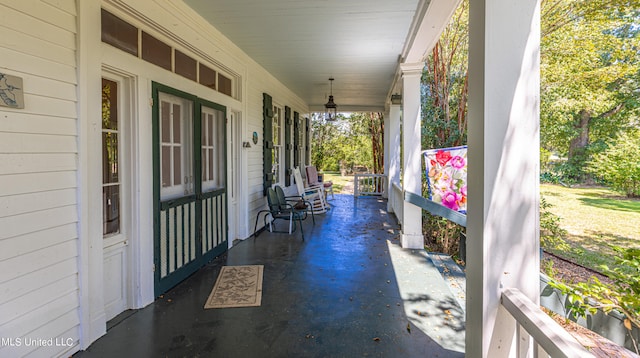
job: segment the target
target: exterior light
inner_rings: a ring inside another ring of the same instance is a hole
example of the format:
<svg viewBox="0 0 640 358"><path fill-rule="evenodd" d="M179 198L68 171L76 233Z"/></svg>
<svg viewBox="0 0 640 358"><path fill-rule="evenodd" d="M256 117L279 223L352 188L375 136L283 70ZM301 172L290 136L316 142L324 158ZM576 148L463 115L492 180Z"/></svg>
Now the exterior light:
<svg viewBox="0 0 640 358"><path fill-rule="evenodd" d="M337 106L334 101L332 91L332 84L334 80L334 78L329 78L331 89L328 102L325 105L325 120L330 121L335 121L337 118Z"/></svg>
<svg viewBox="0 0 640 358"><path fill-rule="evenodd" d="M396 93L391 96L391 104L394 105L398 105L402 104L402 95Z"/></svg>

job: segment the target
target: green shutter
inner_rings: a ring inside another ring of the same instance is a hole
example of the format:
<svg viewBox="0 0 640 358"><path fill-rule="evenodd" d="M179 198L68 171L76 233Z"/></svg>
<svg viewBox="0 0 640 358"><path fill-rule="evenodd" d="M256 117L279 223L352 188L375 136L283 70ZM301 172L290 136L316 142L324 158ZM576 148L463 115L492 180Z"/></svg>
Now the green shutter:
<svg viewBox="0 0 640 358"><path fill-rule="evenodd" d="M299 167L301 166L300 159L300 155L299 151L300 147L300 132L299 134L300 126L300 121L299 114L298 112L294 112L294 167Z"/></svg>
<svg viewBox="0 0 640 358"><path fill-rule="evenodd" d="M292 123L291 112L291 107L285 106L285 141L285 166L284 164L285 172L285 186L291 185L291 181L290 178L292 174L291 165L291 152L292 148L291 139L291 127Z"/></svg>
<svg viewBox="0 0 640 358"><path fill-rule="evenodd" d="M310 149L310 120L307 116L307 118L305 118L305 164L309 166L311 162L310 157L311 152Z"/></svg>
<svg viewBox="0 0 640 358"><path fill-rule="evenodd" d="M272 97L266 93L263 93L263 195L266 195L267 189L270 188L273 183L272 165L273 131L272 123L273 117Z"/></svg>

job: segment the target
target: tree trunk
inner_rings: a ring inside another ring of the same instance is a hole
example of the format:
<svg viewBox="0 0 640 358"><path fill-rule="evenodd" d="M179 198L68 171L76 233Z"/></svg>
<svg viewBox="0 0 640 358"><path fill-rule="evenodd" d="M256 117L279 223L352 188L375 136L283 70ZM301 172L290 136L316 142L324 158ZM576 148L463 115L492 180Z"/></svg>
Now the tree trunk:
<svg viewBox="0 0 640 358"><path fill-rule="evenodd" d="M383 150L384 146L383 139L384 141L384 122L382 114L378 113L369 113L369 131L371 136L372 144L373 173L379 174L384 171L384 154Z"/></svg>
<svg viewBox="0 0 640 358"><path fill-rule="evenodd" d="M574 126L578 131L578 135L571 140L569 150L568 156L568 160L571 161L575 156L580 155L584 152L589 143L589 127L592 117L591 112L587 110L580 110L579 117Z"/></svg>

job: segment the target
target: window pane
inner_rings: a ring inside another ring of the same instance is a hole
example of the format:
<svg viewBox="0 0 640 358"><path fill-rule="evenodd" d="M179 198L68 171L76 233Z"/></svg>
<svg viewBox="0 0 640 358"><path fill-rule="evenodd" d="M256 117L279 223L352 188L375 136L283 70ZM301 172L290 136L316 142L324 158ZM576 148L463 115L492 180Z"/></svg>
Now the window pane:
<svg viewBox="0 0 640 358"><path fill-rule="evenodd" d="M273 136L272 138L274 146L279 144L280 143L279 138L280 137L279 132L280 111L279 108L275 107L274 110L274 117L272 121L272 132Z"/></svg>
<svg viewBox="0 0 640 358"><path fill-rule="evenodd" d="M119 191L120 187L119 185L103 186L103 235L114 234L120 231Z"/></svg>
<svg viewBox="0 0 640 358"><path fill-rule="evenodd" d="M171 159L171 146L162 146L161 159L161 165L162 187L168 187L172 185L171 180L171 176L172 172L171 167L172 160Z"/></svg>
<svg viewBox="0 0 640 358"><path fill-rule="evenodd" d="M103 184L113 183L117 183L119 181L118 174L118 144L117 133L109 132L102 132L103 141L102 146L103 152L103 156L102 160L103 166Z"/></svg>
<svg viewBox="0 0 640 358"><path fill-rule="evenodd" d="M101 12L101 39L102 41L131 54L137 57L138 55L138 29L134 26L124 21L103 9Z"/></svg>
<svg viewBox="0 0 640 358"><path fill-rule="evenodd" d="M209 180L213 180L214 178L214 151L213 149L209 149L208 152L208 159L207 164L209 177L208 178Z"/></svg>
<svg viewBox="0 0 640 358"><path fill-rule="evenodd" d="M227 77L219 73L218 76L218 91L229 96L232 96L232 80Z"/></svg>
<svg viewBox="0 0 640 358"><path fill-rule="evenodd" d="M175 68L175 73L176 73L194 81L196 80L197 61L185 54L177 50L174 50Z"/></svg>
<svg viewBox="0 0 640 358"><path fill-rule="evenodd" d="M117 89L117 83L106 79L102 79L102 128L105 129L118 130L118 116Z"/></svg>
<svg viewBox="0 0 640 358"><path fill-rule="evenodd" d="M171 57L172 48L166 44L143 31L142 34L142 58L147 61L170 71L172 70L172 61Z"/></svg>
<svg viewBox="0 0 640 358"><path fill-rule="evenodd" d="M214 143L214 135L213 137L215 122L215 117L213 114L209 114L208 117L209 118L208 123L208 140L207 145L212 146L219 144L219 141L218 143Z"/></svg>
<svg viewBox="0 0 640 358"><path fill-rule="evenodd" d="M202 161L202 177L201 179L203 182L208 180L209 179L207 176L208 172L207 165L208 161L207 160L207 150L204 148L201 149Z"/></svg>
<svg viewBox="0 0 640 358"><path fill-rule="evenodd" d="M181 127L182 123L181 118L181 106L177 104L173 104L173 143L181 143Z"/></svg>
<svg viewBox="0 0 640 358"><path fill-rule="evenodd" d="M199 68L199 83L205 86L215 90L216 88L216 72L208 67L200 63Z"/></svg>
<svg viewBox="0 0 640 358"><path fill-rule="evenodd" d="M202 146L206 146L207 144L206 132L207 124L207 114L203 112L201 115L201 144Z"/></svg>
<svg viewBox="0 0 640 358"><path fill-rule="evenodd" d="M173 150L173 158L174 162L173 165L174 180L173 185L178 185L182 184L182 175L181 158L181 148L179 147L174 147ZM186 172L185 175L187 175Z"/></svg>
<svg viewBox="0 0 640 358"><path fill-rule="evenodd" d="M278 175L277 177L278 171L278 165L280 161L279 158L279 147L274 147L272 150L272 172L273 174L277 184Z"/></svg>
<svg viewBox="0 0 640 358"><path fill-rule="evenodd" d="M171 143L171 119L170 114L171 116L170 110L171 106L169 102L161 101L161 137L163 143Z"/></svg>

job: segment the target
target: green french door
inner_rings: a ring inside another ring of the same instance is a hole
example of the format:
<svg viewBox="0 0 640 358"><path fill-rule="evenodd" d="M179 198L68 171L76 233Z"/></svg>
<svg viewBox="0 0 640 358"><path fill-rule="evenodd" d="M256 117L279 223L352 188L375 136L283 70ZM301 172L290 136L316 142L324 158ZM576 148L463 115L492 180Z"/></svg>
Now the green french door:
<svg viewBox="0 0 640 358"><path fill-rule="evenodd" d="M226 174L226 108L222 106L160 84L153 83L154 208L154 254L155 294L160 295L180 282L215 257L226 251L228 238Z"/></svg>

